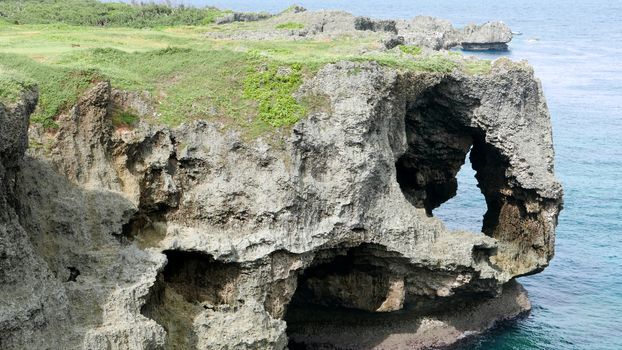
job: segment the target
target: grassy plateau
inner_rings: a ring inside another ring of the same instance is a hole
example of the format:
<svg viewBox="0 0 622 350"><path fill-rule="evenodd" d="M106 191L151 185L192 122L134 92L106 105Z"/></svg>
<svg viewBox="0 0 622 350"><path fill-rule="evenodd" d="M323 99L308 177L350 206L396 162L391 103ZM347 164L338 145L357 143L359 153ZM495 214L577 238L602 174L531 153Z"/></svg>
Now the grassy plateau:
<svg viewBox="0 0 622 350"><path fill-rule="evenodd" d="M289 126L305 116L313 106L303 101L297 101L293 96L305 78L310 77L325 64L341 60L370 61L402 69L447 73L457 69L473 74L486 74L490 69L490 61L467 61L449 54L422 54L422 48L407 46L380 52L380 42L373 35L358 37L343 36L332 40L252 40L218 39L207 34L252 30L265 26L264 21L215 24L215 20L229 12L211 8L170 7L163 5L134 5L115 3L102 3L92 0L46 0L16 1L0 1L0 102L7 104L15 102L24 88L37 85L40 95L40 101L31 121L53 130L56 126L55 117L67 110L82 92L98 81L109 80L114 87L130 91L147 91L153 98L158 113L146 122L175 126L186 121L198 119L218 120L256 135L272 129ZM298 30L305 27L301 23L287 22L276 26L271 24L271 30ZM131 125L137 122L132 115L115 116L115 125Z"/></svg>

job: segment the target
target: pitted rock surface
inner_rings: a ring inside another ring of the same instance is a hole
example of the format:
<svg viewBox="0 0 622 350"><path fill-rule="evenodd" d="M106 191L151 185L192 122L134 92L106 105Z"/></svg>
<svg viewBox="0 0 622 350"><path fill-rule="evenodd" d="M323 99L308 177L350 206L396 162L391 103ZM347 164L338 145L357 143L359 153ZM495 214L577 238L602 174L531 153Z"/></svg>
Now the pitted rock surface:
<svg viewBox="0 0 622 350"><path fill-rule="evenodd" d="M414 45L435 50L446 50L460 45L465 50L508 50L508 44L512 39L512 30L502 22L488 22L480 25L470 24L463 28L455 28L449 21L428 16L417 16L409 20L397 20L375 19L367 17L357 17L347 12L330 10L319 11L291 11L272 16L253 14L229 14L217 23L224 24L241 21L252 21L257 23L251 28L245 28L220 32L209 32L204 34L212 38L232 40L281 40L334 39L344 37L350 38L365 37L377 37L381 43L395 42L395 45L386 45L388 49L400 45ZM278 28L281 25L293 24L302 26L295 29Z"/></svg>
<svg viewBox="0 0 622 350"><path fill-rule="evenodd" d="M2 348L166 349L178 347L204 349L279 349L298 344L314 347L399 349L404 343L416 348L451 344L466 334L481 332L499 320L517 316L530 308L525 292L513 278L543 270L553 256L554 231L563 193L554 176L550 120L540 84L527 64L497 60L489 75L476 75L403 72L371 63L340 62L326 66L300 87L299 98L309 94L329 96L330 110L313 114L294 125L282 143L274 143L266 136L251 141L217 123L197 121L173 129L141 123L133 129L114 128L110 111L129 105L141 105L146 113L152 113L145 96L123 94L104 82L93 85L66 114L58 117L59 131L49 134L32 129L30 134L51 144L52 153L34 149L25 155L27 117L34 107L36 92L27 92L21 104L0 108L2 192L0 196L1 279L0 342ZM456 194L456 175L469 150L488 209L481 232L449 231L433 215L435 208Z"/></svg>

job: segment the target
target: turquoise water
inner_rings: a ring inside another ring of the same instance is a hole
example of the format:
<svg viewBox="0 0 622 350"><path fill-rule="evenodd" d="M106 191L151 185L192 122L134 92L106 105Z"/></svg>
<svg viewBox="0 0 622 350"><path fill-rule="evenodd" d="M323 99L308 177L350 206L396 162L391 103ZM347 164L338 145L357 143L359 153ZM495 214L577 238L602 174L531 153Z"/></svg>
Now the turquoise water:
<svg viewBox="0 0 622 350"><path fill-rule="evenodd" d="M581 1L541 0L452 1L446 0L413 1L401 0L391 1L365 0L349 1L301 0L296 3L311 9L329 8L346 10L358 15L391 18L406 18L421 14L446 18L459 25L490 20L502 20L524 35L515 37L507 56L517 60L526 59L534 66L538 77L542 80L553 122L556 153L556 172L565 188L565 208L561 216L557 232L556 255L549 268L539 275L520 279L528 290L534 309L528 318L505 325L463 347L469 349L561 349L622 350L622 49L622 0L589 0ZM466 227L478 231L485 205L473 178L473 173L467 166L459 173L459 194L435 213L453 227ZM244 11L280 11L292 3L287 1L267 0L237 1L218 0L214 1L184 1L185 4L210 5Z"/></svg>

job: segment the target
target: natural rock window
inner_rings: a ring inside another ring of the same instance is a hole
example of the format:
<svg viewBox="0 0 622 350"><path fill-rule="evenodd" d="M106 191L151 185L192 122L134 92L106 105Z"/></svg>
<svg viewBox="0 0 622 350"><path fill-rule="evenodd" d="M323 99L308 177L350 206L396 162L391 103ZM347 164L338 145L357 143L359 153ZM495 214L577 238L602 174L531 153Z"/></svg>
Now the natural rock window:
<svg viewBox="0 0 622 350"><path fill-rule="evenodd" d="M480 191L469 190L468 194L481 198L483 193L487 207L483 222L476 229L472 223L467 227L459 226L463 229L472 229L476 231L491 232L491 227L495 227L499 212L500 201L499 189L506 183L505 174L508 165L495 148L486 143L484 132L471 125L473 110L479 105L479 101L457 94L450 82L443 82L429 89L413 102L408 104L405 122L408 149L396 163L397 180L405 196L415 207L424 208L429 216L433 216L433 211L455 196L458 190L457 174L462 168L471 167L476 172L475 177ZM445 212L441 217L447 217L450 213ZM450 214L455 215L458 211Z"/></svg>
<svg viewBox="0 0 622 350"><path fill-rule="evenodd" d="M433 87L423 94L415 101L408 104L405 125L408 144L408 149L396 163L397 179L406 198L415 206L419 208L424 208L430 217L433 210L456 194L457 186L456 175L463 164L466 156L473 143L472 131L465 125L471 105L475 105L477 101L466 101L467 105L450 102L440 87Z"/></svg>
<svg viewBox="0 0 622 350"><path fill-rule="evenodd" d="M434 216L442 220L446 225L448 229L457 230L467 230L475 232L480 232L482 228L482 219L487 210L486 202L477 183L476 174L472 167L469 153L466 158L465 164L461 168L456 177L458 182L457 192L455 196L443 204L433 212Z"/></svg>

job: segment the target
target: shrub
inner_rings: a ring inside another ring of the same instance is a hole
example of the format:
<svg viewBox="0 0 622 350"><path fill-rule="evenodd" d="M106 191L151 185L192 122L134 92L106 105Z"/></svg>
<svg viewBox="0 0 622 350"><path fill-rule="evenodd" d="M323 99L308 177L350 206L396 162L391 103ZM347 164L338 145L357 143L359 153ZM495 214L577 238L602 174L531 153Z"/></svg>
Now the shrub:
<svg viewBox="0 0 622 350"><path fill-rule="evenodd" d="M213 23L215 19L230 11L222 11L212 7L201 8L181 6L177 7L153 3L137 4L113 3L103 3L93 0L5 0L0 2L0 18L11 23L20 24L41 24L62 23L74 25L130 27L140 28L164 26L185 25L201 25Z"/></svg>
<svg viewBox="0 0 622 350"><path fill-rule="evenodd" d="M130 113L125 111L117 111L113 114L112 118L112 122L115 127L131 127L135 125L138 121L139 118L133 114Z"/></svg>
<svg viewBox="0 0 622 350"><path fill-rule="evenodd" d="M18 101L23 91L32 88L33 83L27 79L11 72L6 71L0 68L0 103L5 104L10 104L14 103Z"/></svg>
<svg viewBox="0 0 622 350"><path fill-rule="evenodd" d="M420 54L422 52L422 48L417 46L411 45L399 45L399 48L403 53L408 54L415 56Z"/></svg>
<svg viewBox="0 0 622 350"><path fill-rule="evenodd" d="M295 22L285 22L287 23L282 23L276 26L276 29L286 29L293 30L302 29L306 26L304 24Z"/></svg>
<svg viewBox="0 0 622 350"><path fill-rule="evenodd" d="M427 57L424 59L413 62L413 68L419 70L431 72L445 73L449 73L460 66L456 63L443 55L435 55L433 56Z"/></svg>
<svg viewBox="0 0 622 350"><path fill-rule="evenodd" d="M292 125L302 118L306 113L305 108L297 102L293 95L302 83L302 66L299 64L294 64L287 66L279 66L275 64L263 64L258 67L252 66L250 67L244 82L244 97L257 101L258 105L258 117L263 121L274 127Z"/></svg>

